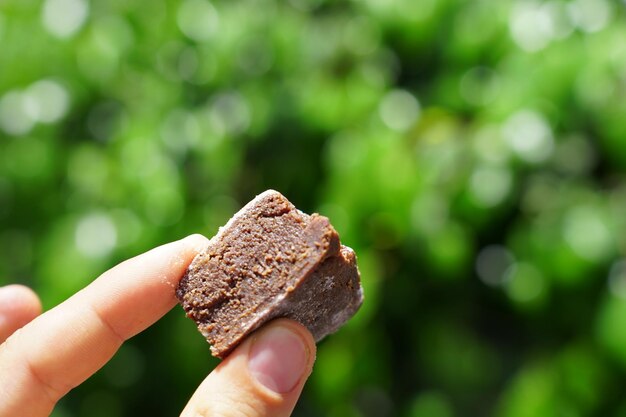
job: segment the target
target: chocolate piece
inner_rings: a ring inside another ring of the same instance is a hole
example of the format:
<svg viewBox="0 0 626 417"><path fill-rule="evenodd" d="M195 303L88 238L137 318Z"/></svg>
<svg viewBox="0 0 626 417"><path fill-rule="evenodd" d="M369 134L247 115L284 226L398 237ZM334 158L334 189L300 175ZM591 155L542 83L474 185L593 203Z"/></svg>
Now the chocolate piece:
<svg viewBox="0 0 626 417"><path fill-rule="evenodd" d="M178 286L176 294L187 315L195 321L200 331L211 345L211 353L222 359L243 340L246 335L273 318L286 317L300 322L310 330L316 341L335 331L357 311L363 300L363 296L354 251L340 244L338 235L327 218L316 214L308 215L297 210L286 198L276 191L268 190L255 198L237 213L210 241L206 250L195 257Z"/></svg>

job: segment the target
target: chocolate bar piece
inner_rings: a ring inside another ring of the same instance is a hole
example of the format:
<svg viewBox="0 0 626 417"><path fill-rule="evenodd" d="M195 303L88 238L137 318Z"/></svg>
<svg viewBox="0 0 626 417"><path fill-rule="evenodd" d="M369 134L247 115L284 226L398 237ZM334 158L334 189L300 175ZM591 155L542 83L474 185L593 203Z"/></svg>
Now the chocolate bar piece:
<svg viewBox="0 0 626 417"><path fill-rule="evenodd" d="M340 244L339 237L327 218L317 214L308 215L298 210L278 191L268 190L255 198L237 213L211 240L207 248L194 259L179 284L176 294L188 317L192 318L211 346L213 356L224 358L251 332L272 318L285 317L298 321L310 330L316 341L335 331L357 312L364 299L354 252L349 248Z"/></svg>

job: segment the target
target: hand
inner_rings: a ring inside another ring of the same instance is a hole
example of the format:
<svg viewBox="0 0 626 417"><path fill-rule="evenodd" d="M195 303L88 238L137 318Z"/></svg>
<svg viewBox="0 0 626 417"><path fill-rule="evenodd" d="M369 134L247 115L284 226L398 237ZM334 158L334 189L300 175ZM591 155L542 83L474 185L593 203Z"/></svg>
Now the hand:
<svg viewBox="0 0 626 417"><path fill-rule="evenodd" d="M123 342L154 323L176 304L174 288L192 259L207 242L205 237L195 235L165 245L126 261L105 273L88 286L58 306L41 315L41 305L36 295L25 287L14 285L0 288L0 344L0 377L0 417L40 417L49 415L58 400L100 368L111 358ZM311 335L304 327L292 321L281 319L270 323L249 337L203 381L180 416L198 417L207 416L285 417L290 415L311 370L315 356L315 345Z"/></svg>

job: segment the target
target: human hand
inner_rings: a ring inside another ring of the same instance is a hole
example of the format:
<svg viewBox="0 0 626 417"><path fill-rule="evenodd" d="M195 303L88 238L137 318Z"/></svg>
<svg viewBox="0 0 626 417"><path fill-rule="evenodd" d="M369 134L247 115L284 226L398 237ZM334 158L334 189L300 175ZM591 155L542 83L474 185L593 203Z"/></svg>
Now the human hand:
<svg viewBox="0 0 626 417"><path fill-rule="evenodd" d="M92 283L56 307L40 315L41 305L36 295L25 287L14 285L0 288L0 408L0 417L40 417L49 415L58 400L100 368L111 358L123 342L154 323L176 304L174 288L193 258L207 243L207 239L199 234L167 244L126 261L106 272ZM291 414L315 359L315 344L309 332L296 322L281 319L272 322L253 334L209 374L193 395L182 413L182 417L218 417L235 416L258 417L285 417Z"/></svg>

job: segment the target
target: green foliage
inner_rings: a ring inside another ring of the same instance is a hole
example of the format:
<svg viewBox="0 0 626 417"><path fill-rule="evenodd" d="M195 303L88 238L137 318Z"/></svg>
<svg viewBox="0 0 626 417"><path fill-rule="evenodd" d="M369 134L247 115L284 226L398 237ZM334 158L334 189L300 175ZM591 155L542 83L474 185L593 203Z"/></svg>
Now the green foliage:
<svg viewBox="0 0 626 417"><path fill-rule="evenodd" d="M16 281L34 286L48 308L62 301L115 263L162 243L197 231L211 236L245 201L269 187L280 190L302 209L328 215L346 243L357 250L367 301L352 323L320 344L316 369L296 411L297 416L483 416L510 417L626 415L621 387L626 383L626 119L626 11L623 2L604 0L419 0L149 0L90 2L86 0L10 0L0 3L0 285ZM215 365L192 323L177 309L144 334L137 336L100 372L59 404L56 417L87 416L176 415L202 377Z"/></svg>

